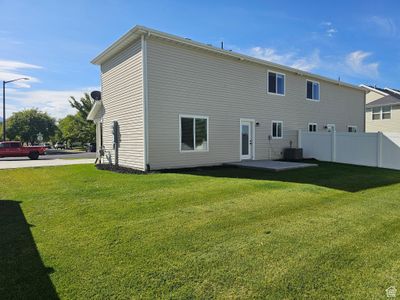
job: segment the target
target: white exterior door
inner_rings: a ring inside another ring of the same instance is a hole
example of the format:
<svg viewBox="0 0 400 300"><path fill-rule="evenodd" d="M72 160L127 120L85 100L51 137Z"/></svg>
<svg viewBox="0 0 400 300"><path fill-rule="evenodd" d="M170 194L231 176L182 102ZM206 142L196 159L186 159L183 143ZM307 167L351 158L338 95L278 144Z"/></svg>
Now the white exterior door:
<svg viewBox="0 0 400 300"><path fill-rule="evenodd" d="M240 159L243 160L247 160L254 159L254 122L249 120L241 120L240 123Z"/></svg>

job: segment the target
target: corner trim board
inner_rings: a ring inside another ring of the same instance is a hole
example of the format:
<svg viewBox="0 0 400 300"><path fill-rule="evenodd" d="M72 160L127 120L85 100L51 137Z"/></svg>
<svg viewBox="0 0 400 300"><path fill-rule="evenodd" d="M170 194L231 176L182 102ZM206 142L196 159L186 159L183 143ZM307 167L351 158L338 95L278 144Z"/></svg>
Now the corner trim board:
<svg viewBox="0 0 400 300"><path fill-rule="evenodd" d="M141 35L142 57L142 63L143 85L143 114L144 124L143 128L144 132L144 166L144 171L148 171L148 89L147 66L147 42L145 34Z"/></svg>

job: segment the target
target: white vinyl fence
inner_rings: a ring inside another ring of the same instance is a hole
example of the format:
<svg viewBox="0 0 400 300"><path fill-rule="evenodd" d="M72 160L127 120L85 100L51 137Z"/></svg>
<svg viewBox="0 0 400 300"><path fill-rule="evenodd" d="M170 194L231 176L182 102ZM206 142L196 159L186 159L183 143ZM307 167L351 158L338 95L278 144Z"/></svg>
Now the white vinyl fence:
<svg viewBox="0 0 400 300"><path fill-rule="evenodd" d="M323 161L330 161L335 162L378 167L396 169L400 170L400 133L358 133L336 132L307 132L299 131L298 136L298 144L299 148L303 148L303 156L306 158L314 158Z"/></svg>

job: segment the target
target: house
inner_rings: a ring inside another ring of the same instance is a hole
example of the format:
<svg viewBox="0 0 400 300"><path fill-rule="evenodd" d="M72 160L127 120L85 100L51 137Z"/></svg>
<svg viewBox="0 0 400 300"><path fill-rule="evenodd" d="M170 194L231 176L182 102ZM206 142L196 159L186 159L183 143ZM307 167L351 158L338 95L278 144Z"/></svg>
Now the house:
<svg viewBox="0 0 400 300"><path fill-rule="evenodd" d="M389 88L380 88L375 86L361 85L361 87L365 88L367 92L366 99L366 132L393 132L400 133L400 90Z"/></svg>
<svg viewBox="0 0 400 300"><path fill-rule="evenodd" d="M215 165L243 160L278 159L282 157L283 149L289 147L297 147L298 130L323 131L346 131L351 130L365 132L365 90L357 86L255 58L140 26L136 26L94 59L92 63L101 66L101 78L102 100L96 102L89 118L97 123L97 142L104 150L104 161L144 171L149 170Z"/></svg>

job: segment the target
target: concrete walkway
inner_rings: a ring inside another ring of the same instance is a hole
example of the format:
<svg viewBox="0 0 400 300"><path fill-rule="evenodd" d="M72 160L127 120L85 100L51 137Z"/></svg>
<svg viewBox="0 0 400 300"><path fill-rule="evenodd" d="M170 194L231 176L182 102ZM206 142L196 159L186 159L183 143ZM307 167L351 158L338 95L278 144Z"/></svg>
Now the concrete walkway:
<svg viewBox="0 0 400 300"><path fill-rule="evenodd" d="M262 169L274 171L282 171L296 169L312 167L316 167L319 165L315 164L296 162L277 161L267 160L248 160L250 161L245 161L229 163L223 164L225 165L245 168Z"/></svg>
<svg viewBox="0 0 400 300"><path fill-rule="evenodd" d="M0 161L0 169L9 169L26 168L39 167L62 166L66 165L87 164L94 164L95 159L62 159L42 160L40 158L37 160L23 159L8 160L4 160Z"/></svg>

